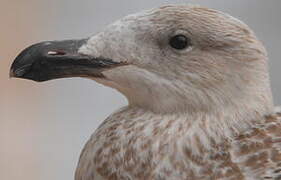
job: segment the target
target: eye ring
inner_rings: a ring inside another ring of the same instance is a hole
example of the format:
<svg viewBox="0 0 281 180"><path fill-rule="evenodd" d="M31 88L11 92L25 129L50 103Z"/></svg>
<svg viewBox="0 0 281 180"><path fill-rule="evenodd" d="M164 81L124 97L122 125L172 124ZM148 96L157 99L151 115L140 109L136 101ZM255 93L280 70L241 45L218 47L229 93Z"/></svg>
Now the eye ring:
<svg viewBox="0 0 281 180"><path fill-rule="evenodd" d="M169 45L173 48L177 50L183 50L189 48L191 45L192 47L191 39L182 34L177 34L179 35L176 35L170 38L169 43Z"/></svg>

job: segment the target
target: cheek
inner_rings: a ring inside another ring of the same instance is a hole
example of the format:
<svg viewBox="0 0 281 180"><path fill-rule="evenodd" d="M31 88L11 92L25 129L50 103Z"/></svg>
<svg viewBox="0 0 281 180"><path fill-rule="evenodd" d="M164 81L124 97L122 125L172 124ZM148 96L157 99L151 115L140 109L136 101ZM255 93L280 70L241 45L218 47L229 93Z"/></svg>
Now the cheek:
<svg viewBox="0 0 281 180"><path fill-rule="evenodd" d="M125 66L119 67L104 71L103 74L106 78L108 80L113 82L119 86L130 89L135 89L138 84L143 81L143 77L145 76L145 71L132 65L127 65L129 66Z"/></svg>
<svg viewBox="0 0 281 180"><path fill-rule="evenodd" d="M185 70L185 71L198 76L202 78L203 79L220 79L222 80L224 74L226 74L230 71L229 66L228 59L223 58L220 56L215 55L214 53L206 52L198 50L193 50L186 58L184 61L181 61L181 65Z"/></svg>
<svg viewBox="0 0 281 180"><path fill-rule="evenodd" d="M141 91L149 87L153 87L157 86L160 82L161 78L155 74L144 69L133 65L127 65L129 66L124 66L105 71L103 73L107 80L113 82L122 88L128 89L136 91Z"/></svg>

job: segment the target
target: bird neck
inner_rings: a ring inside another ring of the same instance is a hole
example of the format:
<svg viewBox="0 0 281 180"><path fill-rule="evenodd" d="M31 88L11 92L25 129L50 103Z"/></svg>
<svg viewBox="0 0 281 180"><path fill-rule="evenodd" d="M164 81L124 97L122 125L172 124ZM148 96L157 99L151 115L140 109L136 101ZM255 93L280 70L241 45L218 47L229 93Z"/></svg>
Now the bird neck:
<svg viewBox="0 0 281 180"><path fill-rule="evenodd" d="M265 108L255 103L245 102L239 106L223 107L218 108L214 111L201 111L203 110L181 112L165 113L154 112L144 108L132 105L128 106L122 113L117 114L122 115L126 120L128 115L132 121L136 123L136 127L142 127L142 124L145 125L142 136L151 137L157 136L160 140L162 138L166 139L168 135L171 138L180 138L187 142L191 145L200 142L205 149L209 149L214 143L219 144L226 141L229 141L238 135L257 124L264 122L264 116L273 112L271 108ZM194 151L199 151L195 146Z"/></svg>

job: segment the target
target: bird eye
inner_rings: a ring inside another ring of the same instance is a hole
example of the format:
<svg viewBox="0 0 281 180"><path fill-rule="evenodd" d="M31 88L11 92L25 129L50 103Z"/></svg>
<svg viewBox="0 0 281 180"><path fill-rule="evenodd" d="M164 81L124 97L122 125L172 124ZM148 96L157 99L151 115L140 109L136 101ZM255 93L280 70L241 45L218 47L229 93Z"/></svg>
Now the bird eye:
<svg viewBox="0 0 281 180"><path fill-rule="evenodd" d="M180 34L181 35L176 35L171 38L169 42L170 46L174 48L174 49L181 50L185 49L191 46L191 40L185 36Z"/></svg>

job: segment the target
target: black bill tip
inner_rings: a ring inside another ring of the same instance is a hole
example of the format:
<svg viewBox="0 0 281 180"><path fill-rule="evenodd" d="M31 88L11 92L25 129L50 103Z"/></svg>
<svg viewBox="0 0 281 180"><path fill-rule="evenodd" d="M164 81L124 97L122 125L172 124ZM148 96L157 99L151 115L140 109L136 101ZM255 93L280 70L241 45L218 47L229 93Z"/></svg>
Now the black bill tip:
<svg viewBox="0 0 281 180"><path fill-rule="evenodd" d="M44 71L51 67L43 67L46 65L54 64L56 59L58 60L62 60L74 58L70 56L77 56L79 48L85 43L86 43L87 39L83 39L81 40L75 40L53 41L48 41L35 44L23 50L16 58L12 64L10 70L10 77L29 79L31 80L40 81L48 80L48 78L44 78Z"/></svg>
<svg viewBox="0 0 281 180"><path fill-rule="evenodd" d="M15 77L15 78L19 77L23 77L30 69L32 65L31 64L28 64L24 65L18 68L11 67L10 70L9 77L11 78Z"/></svg>
<svg viewBox="0 0 281 180"><path fill-rule="evenodd" d="M113 60L101 58L97 58L81 54L78 53L79 48L86 43L87 39L83 39L81 40L73 40L55 41L43 42L35 44L27 48L20 53L16 58L12 64L10 70L10 77L22 78L32 80L39 82L53 79L69 77L102 77L102 70L122 65L127 65L123 62L114 62Z"/></svg>
<svg viewBox="0 0 281 180"><path fill-rule="evenodd" d="M20 53L16 58L12 64L10 70L10 78L14 77L16 78L20 78L25 76L30 70L32 66L34 58L33 59L34 53L36 56L36 52L35 52L34 51L34 47L38 47L39 45L38 43L27 48Z"/></svg>

